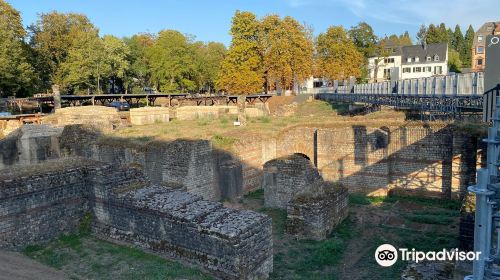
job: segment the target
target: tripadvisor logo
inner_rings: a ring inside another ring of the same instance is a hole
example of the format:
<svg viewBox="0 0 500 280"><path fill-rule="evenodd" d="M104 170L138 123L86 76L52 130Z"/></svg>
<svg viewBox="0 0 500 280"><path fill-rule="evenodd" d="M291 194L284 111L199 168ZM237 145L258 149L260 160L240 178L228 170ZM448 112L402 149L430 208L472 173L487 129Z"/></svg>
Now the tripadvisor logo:
<svg viewBox="0 0 500 280"><path fill-rule="evenodd" d="M387 267L389 267L393 265L397 262L398 257L398 253L395 247L389 244L384 244L379 246L375 252L375 258L377 262L380 266Z"/></svg>
<svg viewBox="0 0 500 280"><path fill-rule="evenodd" d="M410 250L405 248L401 248L397 249L393 246L389 244L384 244L379 246L375 252L375 259L380 266L387 267L394 265L397 261L399 256L402 261L411 261L417 263L424 261L472 261L480 259L481 252L466 252L455 249L448 250L444 249L440 251L428 251L430 252L417 251L414 249Z"/></svg>

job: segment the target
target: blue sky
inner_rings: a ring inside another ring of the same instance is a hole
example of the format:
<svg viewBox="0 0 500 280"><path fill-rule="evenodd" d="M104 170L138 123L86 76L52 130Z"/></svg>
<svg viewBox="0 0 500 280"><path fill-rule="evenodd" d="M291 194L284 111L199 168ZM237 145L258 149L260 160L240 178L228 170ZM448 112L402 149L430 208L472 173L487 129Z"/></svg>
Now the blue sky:
<svg viewBox="0 0 500 280"><path fill-rule="evenodd" d="M361 21L368 22L379 36L402 33L407 29L413 37L422 23L445 23L453 26L458 23L465 29L467 24L471 24L476 28L486 21L500 20L500 0L341 0L184 0L180 1L170 0L144 0L138 1L118 0L6 0L21 12L25 26L37 20L37 14L56 10L62 12L76 12L86 14L99 29L101 34L112 34L120 37L142 32L157 32L163 29L175 29L185 33L195 35L198 40L207 41L219 41L228 45L230 41L229 30L232 16L237 9L250 11L260 16L275 13L283 16L289 15L313 27L315 34L322 32L330 25L342 25L347 28Z"/></svg>

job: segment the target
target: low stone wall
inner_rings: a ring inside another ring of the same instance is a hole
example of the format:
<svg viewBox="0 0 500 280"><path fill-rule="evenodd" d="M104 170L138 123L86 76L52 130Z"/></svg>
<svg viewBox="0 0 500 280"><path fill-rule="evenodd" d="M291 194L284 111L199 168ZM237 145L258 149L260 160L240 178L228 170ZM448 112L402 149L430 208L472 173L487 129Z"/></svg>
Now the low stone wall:
<svg viewBox="0 0 500 280"><path fill-rule="evenodd" d="M179 120L191 120L207 118L210 119L216 119L225 116L238 116L238 110L237 106L226 106L219 105L215 106L182 106L175 109L175 118ZM268 110L264 104L257 104L255 105L247 105L244 109L244 114L248 117L260 117L268 114Z"/></svg>
<svg viewBox="0 0 500 280"><path fill-rule="evenodd" d="M177 120L194 120L202 118L215 119L219 118L220 116L227 115L237 115L238 111L236 106L183 106L175 109L176 113L175 113Z"/></svg>
<svg viewBox="0 0 500 280"><path fill-rule="evenodd" d="M286 232L299 238L303 238L319 240L325 239L335 227L343 221L348 216L348 190L342 186L320 181L319 180L313 188L314 192L307 194L303 194L296 197L288 203L287 210L287 219Z"/></svg>
<svg viewBox="0 0 500 280"><path fill-rule="evenodd" d="M23 125L15 131L8 135L6 138L0 139L0 170L13 165L17 165L21 166L41 162L46 160L58 158L60 156L59 145L59 137L62 132L62 128L57 128L45 125Z"/></svg>
<svg viewBox="0 0 500 280"><path fill-rule="evenodd" d="M96 126L103 130L111 130L126 124L126 120L122 120L117 110L113 107L99 106L79 106L77 107L69 107L57 109L56 108L55 113L44 118L43 122L49 124L61 126L75 124L87 124Z"/></svg>
<svg viewBox="0 0 500 280"><path fill-rule="evenodd" d="M251 211L240 211L224 208L218 203L203 200L198 196L177 190L153 186L114 195L107 196L97 196L95 204L96 214L96 223L93 231L101 238L109 238L134 244L157 253L163 254L171 258L182 260L202 266L216 276L222 279L265 279L272 270L272 253L271 220L267 216Z"/></svg>
<svg viewBox="0 0 500 280"><path fill-rule="evenodd" d="M292 154L292 155L272 160L268 162L264 165L264 176L263 185L265 196L265 206L268 207L286 209L289 202L296 196L301 193L310 191L311 185L322 178L321 177L318 171L310 161L302 155Z"/></svg>
<svg viewBox="0 0 500 280"><path fill-rule="evenodd" d="M35 243L44 242L66 233L75 232L86 213L93 213L94 221L91 230L99 237L114 241L130 243L158 254L197 265L221 279L266 279L272 270L273 253L272 252L271 219L265 215L250 211L243 211L224 208L221 203L206 201L199 196L182 191L164 187L150 185L140 170L135 168L126 168L91 161L87 159L78 158L49 162L42 164L27 166L22 170L8 170L0 176L0 248L18 248Z"/></svg>
<svg viewBox="0 0 500 280"><path fill-rule="evenodd" d="M84 197L88 189L86 178L86 168L84 164L91 161L64 160L56 162L49 162L42 165L36 165L22 169L4 170L0 176L0 248L18 248L28 245L47 241L57 237L62 234L68 234L76 231L83 216L88 210L88 205Z"/></svg>
<svg viewBox="0 0 500 280"><path fill-rule="evenodd" d="M169 113L170 109L167 107L142 107L138 108L134 108L130 109L130 121L132 125L143 125L157 123L164 123L169 122Z"/></svg>

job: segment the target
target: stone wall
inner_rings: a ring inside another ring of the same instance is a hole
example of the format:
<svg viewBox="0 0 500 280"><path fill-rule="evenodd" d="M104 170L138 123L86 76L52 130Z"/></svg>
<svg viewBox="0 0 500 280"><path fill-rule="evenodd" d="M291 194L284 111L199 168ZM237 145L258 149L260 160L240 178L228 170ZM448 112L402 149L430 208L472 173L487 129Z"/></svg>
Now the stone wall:
<svg viewBox="0 0 500 280"><path fill-rule="evenodd" d="M341 223L348 215L348 192L347 188L318 180L312 188L314 192L305 193L297 196L287 204L287 219L286 232L299 238L303 238L319 240L325 239L337 225Z"/></svg>
<svg viewBox="0 0 500 280"><path fill-rule="evenodd" d="M6 138L0 139L0 170L8 167L12 165L26 165L41 162L46 160L58 158L60 156L59 145L59 136L62 132L62 128L56 128L45 125L23 125L15 131L8 135Z"/></svg>
<svg viewBox="0 0 500 280"><path fill-rule="evenodd" d="M401 126L379 127L356 125L333 128L323 128L297 127L284 131L277 140L277 156L283 156L290 153L304 153L315 163L324 179L341 183L353 191L360 191L376 194L385 194L390 190L402 190L421 194L446 198L458 198L465 194L467 186L475 180L478 140L464 132L460 132L452 126L423 126L418 124Z"/></svg>
<svg viewBox="0 0 500 280"><path fill-rule="evenodd" d="M76 231L81 219L88 210L88 204L83 197L87 192L88 186L86 182L86 167L85 163L90 161L79 161L67 159L63 161L50 162L20 169L3 170L0 176L0 248L18 248L28 245L47 241L55 238L62 234L68 234Z"/></svg>
<svg viewBox="0 0 500 280"><path fill-rule="evenodd" d="M8 170L0 175L0 248L18 248L31 244L48 241L62 234L75 232L86 213L93 213L92 231L99 237L113 241L130 243L163 256L197 265L217 277L224 279L266 279L272 270L273 255L272 250L271 219L265 215L250 211L243 211L224 208L221 203L206 201L199 196L182 191L165 187L150 185L139 169L118 167L113 164L104 164L80 158L65 158L67 159L26 166L23 170Z"/></svg>
<svg viewBox="0 0 500 280"><path fill-rule="evenodd" d="M238 115L237 106L183 106L175 109L175 113L176 119L181 120L194 120L203 118L216 119L224 115Z"/></svg>
<svg viewBox="0 0 500 280"><path fill-rule="evenodd" d="M157 123L165 123L169 122L169 113L170 109L167 107L142 107L138 108L134 108L130 109L130 121L132 125L143 125Z"/></svg>
<svg viewBox="0 0 500 280"><path fill-rule="evenodd" d="M154 186L107 196L99 194L96 198L95 206L96 212L96 224L93 231L101 238L109 238L134 244L148 250L165 255L170 258L177 259L200 265L221 279L265 279L272 270L272 253L271 220L267 216L250 211L240 211L224 208L218 203L203 200L198 196L181 191Z"/></svg>
<svg viewBox="0 0 500 280"><path fill-rule="evenodd" d="M86 124L95 126L103 130L111 130L124 125L128 122L122 119L118 111L114 107L98 106L79 106L77 107L69 107L56 109L54 114L44 117L43 123L60 126L76 124Z"/></svg>
<svg viewBox="0 0 500 280"><path fill-rule="evenodd" d="M235 117L238 116L238 110L237 106L229 105L231 106L220 105L215 106L183 106L175 108L175 118L179 120L193 120L206 118L211 119L216 119L224 116L237 118ZM253 105L246 105L246 108L244 108L244 114L249 117L260 117L268 114L268 110L265 104L257 104Z"/></svg>
<svg viewBox="0 0 500 280"><path fill-rule="evenodd" d="M355 125L347 126L342 124L337 127L294 127L286 129L274 138L255 137L250 141L238 141L230 152L213 148L209 140L181 140L165 142L151 142L146 144L130 139L106 137L90 125L66 126L60 138L57 130L47 129L46 136L36 133L31 137L17 135L0 140L0 169L13 164L26 164L57 157L61 154L65 156L82 156L101 161L141 167L151 181L158 184L182 185L189 191L211 200L232 199L245 192L261 187L263 180L263 166L267 161L295 153L305 154L317 168L326 180L340 182L351 190L383 195L390 190L401 190L448 198L457 198L462 196L467 186L474 182L479 142L476 138L451 126L425 126L418 124L383 127ZM21 141L22 137L30 139Z"/></svg>
<svg viewBox="0 0 500 280"><path fill-rule="evenodd" d="M87 157L97 161L112 163L118 165L134 166L140 168L152 183L162 185L182 187L187 191L201 196L206 199L217 201L221 198L221 188L218 184L217 172L220 165L216 165L216 161L210 141L206 140L192 140L158 141L145 144L136 143L128 139L107 137L101 137L99 133L89 127L75 126L66 126L62 134L60 144L65 155ZM79 136L83 138L78 140L78 135L87 135L87 137ZM82 150L81 146L88 147Z"/></svg>
<svg viewBox="0 0 500 280"><path fill-rule="evenodd" d="M309 192L311 187L316 181L321 180L321 177L318 171L312 164L310 160L301 155L293 154L292 155L272 160L268 162L264 165L264 177L262 185L263 185L265 196L265 206L268 207L286 209L289 202L300 193Z"/></svg>

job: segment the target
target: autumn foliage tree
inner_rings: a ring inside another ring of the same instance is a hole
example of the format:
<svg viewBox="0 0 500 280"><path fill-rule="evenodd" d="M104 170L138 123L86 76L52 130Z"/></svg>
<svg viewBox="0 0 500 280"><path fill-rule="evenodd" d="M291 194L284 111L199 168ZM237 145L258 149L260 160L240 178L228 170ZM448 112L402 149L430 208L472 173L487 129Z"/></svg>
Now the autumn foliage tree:
<svg viewBox="0 0 500 280"><path fill-rule="evenodd" d="M264 80L263 64L259 42L259 34L260 24L256 17L253 13L237 11L234 16L232 21L232 25L230 33L232 37L231 45L222 63L216 82L217 89L234 94L244 94L262 92Z"/></svg>
<svg viewBox="0 0 500 280"><path fill-rule="evenodd" d="M331 80L341 80L348 79L350 76L359 77L361 73L361 69L364 61L362 53L359 52L353 42L349 37L343 27L339 26L332 26L324 33L318 35L316 43L316 71L317 75Z"/></svg>
<svg viewBox="0 0 500 280"><path fill-rule="evenodd" d="M271 15L263 18L261 25L261 46L263 58L264 70L266 77L268 89L292 89L294 85L298 85L303 82L312 75L312 64L314 48L311 31L291 17L286 17L282 19L276 15Z"/></svg>

